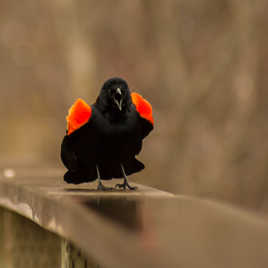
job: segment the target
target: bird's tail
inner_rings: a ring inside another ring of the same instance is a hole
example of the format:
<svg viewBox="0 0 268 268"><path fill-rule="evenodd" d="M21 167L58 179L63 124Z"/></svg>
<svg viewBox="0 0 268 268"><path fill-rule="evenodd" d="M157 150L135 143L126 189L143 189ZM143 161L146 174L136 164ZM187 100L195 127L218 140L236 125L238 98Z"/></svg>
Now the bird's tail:
<svg viewBox="0 0 268 268"><path fill-rule="evenodd" d="M78 184L82 183L89 182L93 181L97 179L97 174L96 169L95 167L90 170L84 171L72 171L70 170L65 173L64 177L64 181L68 183L74 184Z"/></svg>
<svg viewBox="0 0 268 268"><path fill-rule="evenodd" d="M117 162L115 163L109 162L99 166L101 178L101 179L106 180L108 180L114 178L123 178L123 174L120 165L121 164ZM142 163L135 158L133 158L129 160L122 163L123 166L125 171L126 175L130 175L137 172L138 172L145 168L144 167L143 163Z"/></svg>
<svg viewBox="0 0 268 268"><path fill-rule="evenodd" d="M138 172L145 168L144 164L135 158L132 159L124 163L123 164L125 171L126 175L130 175L134 173Z"/></svg>
<svg viewBox="0 0 268 268"><path fill-rule="evenodd" d="M91 167L93 168L88 168L85 170L76 171L70 170L65 173L64 178L65 182L73 184L78 184L93 181L97 179L97 174L95 165ZM106 180L108 180L114 178L123 178L123 174L119 163L112 163L108 162L110 163L105 163L98 166L99 168L101 179ZM122 163L123 166L125 171L126 175L130 175L134 173L136 173L140 171L145 168L144 164L135 158L133 158L129 160Z"/></svg>

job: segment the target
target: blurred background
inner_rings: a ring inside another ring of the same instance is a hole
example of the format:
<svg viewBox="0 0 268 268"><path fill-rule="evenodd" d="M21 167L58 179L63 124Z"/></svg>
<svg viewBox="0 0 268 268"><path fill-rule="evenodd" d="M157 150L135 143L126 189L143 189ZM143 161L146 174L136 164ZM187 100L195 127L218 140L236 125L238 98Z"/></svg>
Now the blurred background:
<svg viewBox="0 0 268 268"><path fill-rule="evenodd" d="M268 18L267 14L268 2L264 0L253 1L249 0L169 0L163 1L151 0L115 1L29 0L25 1L1 0L0 5L0 115L1 124L0 163L1 168L20 167L32 168L49 167L63 168L59 157L61 140L65 133L66 124L65 119L68 109L78 96L90 103L94 102L104 81L113 76L119 76L127 80L131 89L137 91L150 101L154 109L155 129L145 141L143 151L139 157L147 167L144 172L131 176L130 180L179 194L213 198L260 211L265 211L267 206L268 176L268 90L268 36L267 32Z"/></svg>

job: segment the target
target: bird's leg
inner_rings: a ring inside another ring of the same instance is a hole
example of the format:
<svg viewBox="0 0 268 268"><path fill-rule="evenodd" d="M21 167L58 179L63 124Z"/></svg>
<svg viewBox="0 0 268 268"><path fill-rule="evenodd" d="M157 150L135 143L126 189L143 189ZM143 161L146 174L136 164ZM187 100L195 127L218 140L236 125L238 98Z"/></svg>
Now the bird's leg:
<svg viewBox="0 0 268 268"><path fill-rule="evenodd" d="M97 173L98 185L97 190L102 191L109 191L113 189L114 188L108 187L106 187L102 184L99 170L97 164L96 167Z"/></svg>
<svg viewBox="0 0 268 268"><path fill-rule="evenodd" d="M127 187L129 190L136 190L137 188L138 187L133 187L128 184L127 176L126 176L124 168L122 164L120 164L121 169L124 179L124 180L123 184L116 184L115 188L116 187L117 187L121 189L121 188L125 190L126 190Z"/></svg>

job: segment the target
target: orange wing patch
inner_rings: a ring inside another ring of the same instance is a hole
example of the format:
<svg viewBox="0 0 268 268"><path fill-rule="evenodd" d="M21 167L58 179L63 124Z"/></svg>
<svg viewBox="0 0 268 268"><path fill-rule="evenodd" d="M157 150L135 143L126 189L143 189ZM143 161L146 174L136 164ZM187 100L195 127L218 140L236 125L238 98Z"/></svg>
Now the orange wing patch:
<svg viewBox="0 0 268 268"><path fill-rule="evenodd" d="M149 121L152 125L154 124L154 120L152 114L152 107L150 103L140 95L137 93L133 93L135 92L131 93L131 96L133 104L136 106L136 110L137 110L141 117Z"/></svg>
<svg viewBox="0 0 268 268"><path fill-rule="evenodd" d="M86 123L87 123L91 116L92 112L92 110L90 106L83 100L79 98L76 101L71 107L66 118L67 122L67 134L69 135L76 130L82 126Z"/></svg>

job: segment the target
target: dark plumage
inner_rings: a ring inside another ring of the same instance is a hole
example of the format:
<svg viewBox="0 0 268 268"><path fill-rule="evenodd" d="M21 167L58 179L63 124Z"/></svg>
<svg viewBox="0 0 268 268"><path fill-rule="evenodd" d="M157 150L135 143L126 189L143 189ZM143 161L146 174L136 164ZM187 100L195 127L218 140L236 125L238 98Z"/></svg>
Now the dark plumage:
<svg viewBox="0 0 268 268"><path fill-rule="evenodd" d="M95 103L87 108L88 110L87 120L79 127L71 131L72 115L76 117L76 121L72 124L85 120L80 118L86 114L73 107L70 111L67 120L69 124L69 131L63 139L61 147L61 159L68 171L64 174L64 180L68 183L78 184L85 182L90 182L99 179L99 184L98 189L104 190L107 189L100 181L115 178L124 178L124 183L116 185L121 188L135 189L128 184L126 176L144 169L144 165L134 157L142 150L142 141L149 133L153 128L153 120L151 114L151 105L139 95L135 93L131 93L126 82L120 78L112 78L105 82ZM135 94L139 97L133 104Z"/></svg>

